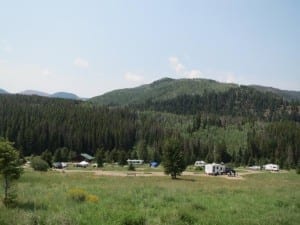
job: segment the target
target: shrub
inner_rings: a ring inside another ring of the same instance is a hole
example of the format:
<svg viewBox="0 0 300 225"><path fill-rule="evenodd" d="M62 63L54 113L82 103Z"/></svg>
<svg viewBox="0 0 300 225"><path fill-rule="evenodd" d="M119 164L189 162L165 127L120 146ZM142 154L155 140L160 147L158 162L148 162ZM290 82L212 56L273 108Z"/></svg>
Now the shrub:
<svg viewBox="0 0 300 225"><path fill-rule="evenodd" d="M133 164L129 164L128 170L131 171L135 171L135 168Z"/></svg>
<svg viewBox="0 0 300 225"><path fill-rule="evenodd" d="M72 189L69 191L69 195L71 199L77 202L83 202L87 200L88 196L88 195L85 190L77 188L76 189Z"/></svg>
<svg viewBox="0 0 300 225"><path fill-rule="evenodd" d="M203 169L203 167L201 167L197 166L196 168L195 166L195 171L202 171Z"/></svg>
<svg viewBox="0 0 300 225"><path fill-rule="evenodd" d="M300 168L299 165L296 169L296 172L299 176L300 172Z"/></svg>
<svg viewBox="0 0 300 225"><path fill-rule="evenodd" d="M34 157L31 161L31 166L34 170L39 171L47 171L49 168L49 166L47 162L40 157L38 156L36 157Z"/></svg>
<svg viewBox="0 0 300 225"><path fill-rule="evenodd" d="M87 201L91 203L98 203L99 202L99 198L95 195L91 195L91 194L87 196Z"/></svg>
<svg viewBox="0 0 300 225"><path fill-rule="evenodd" d="M73 200L77 202L84 202L86 201L92 203L97 203L99 202L99 198L95 195L89 194L84 190L79 188L74 188L69 191L69 197Z"/></svg>

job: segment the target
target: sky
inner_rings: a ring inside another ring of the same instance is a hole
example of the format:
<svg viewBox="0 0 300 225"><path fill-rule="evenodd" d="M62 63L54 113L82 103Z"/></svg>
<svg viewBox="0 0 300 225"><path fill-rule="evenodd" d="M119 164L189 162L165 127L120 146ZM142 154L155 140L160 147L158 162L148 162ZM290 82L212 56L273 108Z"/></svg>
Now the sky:
<svg viewBox="0 0 300 225"><path fill-rule="evenodd" d="M255 84L300 91L300 1L296 0L133 0L6 0L0 0L0 87L12 93L28 90L36 90L51 93L62 91L71 92L83 97L93 97L115 89L133 87L152 82L163 77L180 78L201 78L212 79L222 82L231 82L239 84Z"/></svg>

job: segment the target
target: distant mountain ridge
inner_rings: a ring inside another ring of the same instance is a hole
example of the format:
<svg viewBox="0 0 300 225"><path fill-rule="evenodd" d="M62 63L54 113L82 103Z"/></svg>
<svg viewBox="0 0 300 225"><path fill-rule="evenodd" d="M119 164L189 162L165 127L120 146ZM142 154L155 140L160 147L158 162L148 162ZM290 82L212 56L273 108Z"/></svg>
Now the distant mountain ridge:
<svg viewBox="0 0 300 225"><path fill-rule="evenodd" d="M17 94L28 95L36 95L45 97L49 97L49 94L48 93L34 90L27 90L20 92Z"/></svg>
<svg viewBox="0 0 300 225"><path fill-rule="evenodd" d="M34 90L25 90L15 94L26 95L30 95L28 96L34 95L43 97L58 98L66 99L79 100L86 100L86 99L78 97L78 96L72 93L66 92L57 92L53 94L50 94L45 92ZM11 93L10 93L5 90L0 88L0 94L13 94Z"/></svg>
<svg viewBox="0 0 300 225"><path fill-rule="evenodd" d="M80 99L78 96L72 93L64 92L57 92L53 94L48 97L56 98L71 99L76 99L74 100Z"/></svg>
<svg viewBox="0 0 300 225"><path fill-rule="evenodd" d="M0 88L0 94L7 94L9 93L5 90Z"/></svg>
<svg viewBox="0 0 300 225"><path fill-rule="evenodd" d="M49 93L33 90L27 90L19 93L19 94L28 95L36 95L44 97L58 98L69 99L79 100L81 98L76 95L72 93L66 92L57 92L53 94L47 94Z"/></svg>
<svg viewBox="0 0 300 225"><path fill-rule="evenodd" d="M263 86L257 85L249 85L249 86L254 88L259 91L265 93L269 92L273 93L282 97L286 100L300 100L300 91L299 91L281 90L281 89L270 87Z"/></svg>
<svg viewBox="0 0 300 225"><path fill-rule="evenodd" d="M94 97L88 100L91 102L102 105L121 106L135 104L143 104L148 101L164 101L176 98L183 95L191 95L189 96L199 95L201 96L205 93L213 92L220 93L225 92L232 88L240 88L239 84L228 83L224 83L218 82L214 80L204 79L180 79L164 78L148 84L143 85L133 88L121 89L112 91L99 96ZM289 101L294 100L300 101L300 91L292 91L282 90L274 88L255 85L249 85L248 87L256 90L262 93L266 93L270 92Z"/></svg>

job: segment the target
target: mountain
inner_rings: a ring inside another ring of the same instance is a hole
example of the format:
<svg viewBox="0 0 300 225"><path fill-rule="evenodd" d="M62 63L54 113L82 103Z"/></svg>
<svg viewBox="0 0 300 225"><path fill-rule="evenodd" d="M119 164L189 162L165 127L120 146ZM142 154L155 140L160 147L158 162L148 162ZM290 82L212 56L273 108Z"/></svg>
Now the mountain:
<svg viewBox="0 0 300 225"><path fill-rule="evenodd" d="M35 95L39 96L48 97L49 95L49 94L44 92L33 90L27 90L23 91L17 94L28 95Z"/></svg>
<svg viewBox="0 0 300 225"><path fill-rule="evenodd" d="M57 92L53 94L48 97L55 98L59 98L68 99L72 99L76 100L80 99L78 96L72 93L64 92Z"/></svg>
<svg viewBox="0 0 300 225"><path fill-rule="evenodd" d="M250 87L252 87L261 92L265 93L269 92L273 93L282 97L286 100L300 100L300 91L296 91L282 90L275 88L271 87L267 87L258 85L250 85Z"/></svg>
<svg viewBox="0 0 300 225"><path fill-rule="evenodd" d="M212 91L219 92L223 92L228 90L231 88L237 88L239 85L233 84L221 83L213 80L201 79L179 79L163 78L152 83L133 88L122 89L109 92L103 95L94 97L88 100L91 102L96 103L102 105L119 105L140 104L145 102L149 100L154 101L161 101L171 99L183 95L201 95L206 92L210 92Z"/></svg>
<svg viewBox="0 0 300 225"><path fill-rule="evenodd" d="M240 88L240 86L236 84L223 83L212 80L204 79L178 79L164 78L153 82L150 84L146 84L138 87L116 90L89 99L90 102L95 103L102 105L121 106L135 104L143 104L149 101L154 102L160 102L176 98L184 95L193 96L197 95L201 96L205 93L209 93L213 92L218 93L222 93L227 91L233 88ZM270 87L266 87L257 85L249 85L248 87L265 94L268 93L274 94L279 97L289 101L294 100L300 101L300 91L292 91L282 90Z"/></svg>
<svg viewBox="0 0 300 225"><path fill-rule="evenodd" d="M0 88L0 94L10 94L5 90Z"/></svg>
<svg viewBox="0 0 300 225"><path fill-rule="evenodd" d="M64 92L57 92L53 94L47 94L49 93L33 90L26 90L19 93L17 94L26 95L35 95L45 97L55 98L70 99L79 100L80 98L76 95L72 93Z"/></svg>

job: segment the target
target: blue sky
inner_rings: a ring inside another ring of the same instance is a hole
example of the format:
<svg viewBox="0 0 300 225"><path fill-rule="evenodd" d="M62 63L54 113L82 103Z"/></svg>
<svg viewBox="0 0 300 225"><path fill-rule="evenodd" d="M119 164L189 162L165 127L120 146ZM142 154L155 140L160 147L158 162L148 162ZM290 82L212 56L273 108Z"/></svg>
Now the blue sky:
<svg viewBox="0 0 300 225"><path fill-rule="evenodd" d="M165 77L180 78L207 78L225 82L232 82L242 84L257 84L292 90L300 90L300 1L278 0L216 0L203 1L199 0L110 0L103 1L77 0L26 1L0 0L0 87L10 92L16 92L31 89L53 93L57 91L68 91L83 97L95 96L114 89L133 87Z"/></svg>

